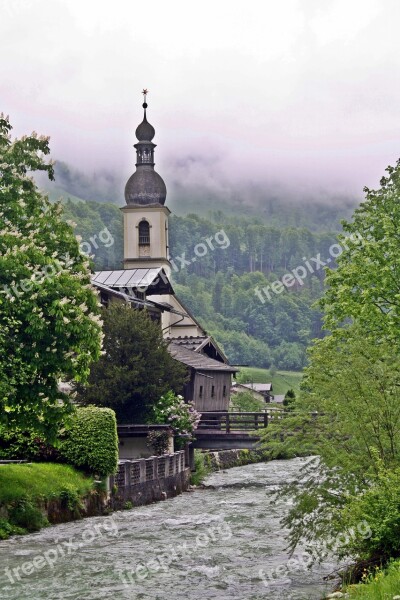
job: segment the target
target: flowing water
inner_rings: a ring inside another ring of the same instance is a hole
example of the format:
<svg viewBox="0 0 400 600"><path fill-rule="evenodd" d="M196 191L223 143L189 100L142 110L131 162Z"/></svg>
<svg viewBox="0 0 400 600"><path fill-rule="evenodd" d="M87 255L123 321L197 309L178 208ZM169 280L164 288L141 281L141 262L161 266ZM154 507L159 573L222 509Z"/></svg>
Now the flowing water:
<svg viewBox="0 0 400 600"><path fill-rule="evenodd" d="M307 570L305 557L299 552L290 563L285 547L285 534L279 522L289 505L275 499L274 493L283 483L295 478L304 459L295 459L288 461L276 461L240 467L210 475L206 481L207 489L194 491L160 503L115 513L108 517L97 517L50 527L37 533L0 542L0 598L6 600L98 600L109 598L113 600L137 599L172 600L178 599L199 600L320 599L333 585L324 583L323 576L334 570L334 565L325 563Z"/></svg>

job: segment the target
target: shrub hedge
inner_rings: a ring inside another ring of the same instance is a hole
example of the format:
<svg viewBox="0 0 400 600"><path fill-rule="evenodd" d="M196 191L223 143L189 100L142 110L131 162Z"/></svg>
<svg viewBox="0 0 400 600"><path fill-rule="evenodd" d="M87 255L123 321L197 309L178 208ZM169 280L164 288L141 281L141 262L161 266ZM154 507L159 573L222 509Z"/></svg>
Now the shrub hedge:
<svg viewBox="0 0 400 600"><path fill-rule="evenodd" d="M118 440L115 413L112 409L89 406L77 408L77 415L61 440L59 448L60 454L70 464L89 472L104 476L116 472L118 463Z"/></svg>
<svg viewBox="0 0 400 600"><path fill-rule="evenodd" d="M24 459L35 462L67 463L82 470L104 476L116 472L118 461L118 442L115 413L112 409L89 406L87 407L78 407L69 424L59 437L55 447L49 445L39 438L36 433L19 431L7 432L0 429L0 458L7 459Z"/></svg>

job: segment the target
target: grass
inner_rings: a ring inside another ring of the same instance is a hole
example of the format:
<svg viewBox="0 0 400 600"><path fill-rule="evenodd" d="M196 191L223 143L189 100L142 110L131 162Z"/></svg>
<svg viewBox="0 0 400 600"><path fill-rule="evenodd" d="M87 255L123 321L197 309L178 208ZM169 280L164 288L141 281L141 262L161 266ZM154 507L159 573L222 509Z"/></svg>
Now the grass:
<svg viewBox="0 0 400 600"><path fill-rule="evenodd" d="M365 574L365 583L349 586L346 590L349 599L372 600L391 600L398 595L400 595L400 561L394 561L384 571L378 570L368 576Z"/></svg>
<svg viewBox="0 0 400 600"><path fill-rule="evenodd" d="M206 477L211 471L210 467L206 463L206 454L196 449L194 455L195 471L191 473L190 477L190 481L191 485L195 485L197 486L201 485Z"/></svg>
<svg viewBox="0 0 400 600"><path fill-rule="evenodd" d="M249 383L265 383L272 382L273 388L273 393L279 395L284 395L289 389L293 389L297 396L300 390L300 384L302 377L302 372L290 371L279 371L271 375L270 369L266 369L247 367L243 367L237 376L238 382Z"/></svg>
<svg viewBox="0 0 400 600"><path fill-rule="evenodd" d="M0 504L8 505L22 500L28 498L33 501L60 497L65 490L75 490L78 495L83 496L89 492L93 487L93 479L85 476L72 467L67 465L48 463L33 463L29 464L4 464L0 465Z"/></svg>

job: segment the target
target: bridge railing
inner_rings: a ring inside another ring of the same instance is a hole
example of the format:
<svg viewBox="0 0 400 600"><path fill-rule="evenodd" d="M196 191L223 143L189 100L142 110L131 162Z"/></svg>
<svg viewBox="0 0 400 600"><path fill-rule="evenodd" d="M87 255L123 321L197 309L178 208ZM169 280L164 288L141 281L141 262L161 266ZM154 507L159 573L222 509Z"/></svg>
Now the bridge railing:
<svg viewBox="0 0 400 600"><path fill-rule="evenodd" d="M270 419L275 417L268 412L203 412L197 431L205 430L222 431L220 432L228 433L236 431L255 431L267 427Z"/></svg>

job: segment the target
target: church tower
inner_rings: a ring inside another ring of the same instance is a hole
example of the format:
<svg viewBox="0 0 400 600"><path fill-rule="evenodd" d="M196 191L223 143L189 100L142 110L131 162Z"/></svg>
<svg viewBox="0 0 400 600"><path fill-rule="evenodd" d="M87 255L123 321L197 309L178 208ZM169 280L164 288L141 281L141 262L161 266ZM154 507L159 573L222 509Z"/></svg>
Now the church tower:
<svg viewBox="0 0 400 600"><path fill-rule="evenodd" d="M155 128L147 121L146 110L148 106L146 100L147 90L143 90L144 98L143 108L144 116L142 123L137 127L135 135L138 141L134 146L136 150L136 170L129 179L125 188L125 197L126 205L121 209L124 216L124 269L145 268L170 268L168 241L168 217L171 211L164 205L166 198L166 186L160 175L155 171L154 150L156 146L152 141L155 135Z"/></svg>

